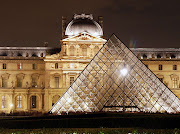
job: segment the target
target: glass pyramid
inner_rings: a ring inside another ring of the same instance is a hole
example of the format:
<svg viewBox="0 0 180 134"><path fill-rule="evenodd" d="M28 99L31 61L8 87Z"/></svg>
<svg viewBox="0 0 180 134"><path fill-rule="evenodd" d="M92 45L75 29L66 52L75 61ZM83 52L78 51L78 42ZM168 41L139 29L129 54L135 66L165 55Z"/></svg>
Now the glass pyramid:
<svg viewBox="0 0 180 134"><path fill-rule="evenodd" d="M179 98L174 95L169 88L168 88L135 56L132 51L127 48L115 35L112 35L110 39L107 42L99 51L81 73L77 78L67 90L60 98L57 103L56 103L49 112L59 114L73 112L88 112L111 111L122 111L126 112L131 111L136 112L164 112L175 113L180 112L180 102Z"/></svg>

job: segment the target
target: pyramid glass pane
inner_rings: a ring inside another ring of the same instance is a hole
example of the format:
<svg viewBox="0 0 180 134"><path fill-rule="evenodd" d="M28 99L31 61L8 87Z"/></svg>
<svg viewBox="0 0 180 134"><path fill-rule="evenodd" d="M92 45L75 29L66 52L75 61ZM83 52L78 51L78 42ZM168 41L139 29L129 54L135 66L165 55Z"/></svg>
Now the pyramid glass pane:
<svg viewBox="0 0 180 134"><path fill-rule="evenodd" d="M142 111L147 112L166 112L175 113L180 112L180 102L179 98L171 92L171 90L164 85L126 46L114 35L107 41L107 42L99 51L91 61L81 73L73 83L61 97L58 101L52 108L50 112L59 114L71 112L88 112L111 111L129 111L138 112Z"/></svg>

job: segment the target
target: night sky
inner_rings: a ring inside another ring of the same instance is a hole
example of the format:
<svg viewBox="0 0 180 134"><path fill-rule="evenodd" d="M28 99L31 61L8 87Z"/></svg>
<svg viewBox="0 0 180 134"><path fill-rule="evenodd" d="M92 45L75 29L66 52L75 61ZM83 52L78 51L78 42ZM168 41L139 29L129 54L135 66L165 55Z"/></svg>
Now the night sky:
<svg viewBox="0 0 180 134"><path fill-rule="evenodd" d="M103 16L104 26L104 30L105 38L108 39L111 34L114 33L129 47L130 42L137 47L180 47L180 0L92 0L88 1L84 0L54 0L47 2L39 0L20 0L12 1L6 0L1 1L0 8L0 46L42 46L45 41L49 42L49 46L58 47L59 45L59 41L61 38L61 17L64 16L68 17L69 22L74 14L79 14L84 13L89 14L93 14L95 21L98 16Z"/></svg>

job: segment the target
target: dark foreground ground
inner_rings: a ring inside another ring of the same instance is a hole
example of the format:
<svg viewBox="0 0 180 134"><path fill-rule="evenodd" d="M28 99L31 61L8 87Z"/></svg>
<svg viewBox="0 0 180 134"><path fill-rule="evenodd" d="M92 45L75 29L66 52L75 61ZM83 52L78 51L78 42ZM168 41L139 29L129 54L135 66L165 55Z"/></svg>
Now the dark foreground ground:
<svg viewBox="0 0 180 134"><path fill-rule="evenodd" d="M0 134L10 133L17 134L23 133L40 134L54 134L58 133L59 134L73 133L75 134L80 133L99 134L97 133L104 134L102 133L113 134L117 133L120 134L137 134L141 133L148 134L154 133L170 134L180 134L180 114L162 114L128 113L95 113L93 114L81 114L71 115L53 116L53 115L34 117L4 116L0 118Z"/></svg>
<svg viewBox="0 0 180 134"><path fill-rule="evenodd" d="M180 134L180 129L150 129L132 128L44 128L40 129L0 129L0 133L3 134Z"/></svg>

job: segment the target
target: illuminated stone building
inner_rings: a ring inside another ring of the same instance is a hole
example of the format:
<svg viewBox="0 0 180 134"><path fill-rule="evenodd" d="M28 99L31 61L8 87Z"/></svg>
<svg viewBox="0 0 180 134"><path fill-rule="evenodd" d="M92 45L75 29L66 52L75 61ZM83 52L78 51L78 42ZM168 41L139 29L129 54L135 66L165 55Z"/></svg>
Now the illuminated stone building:
<svg viewBox="0 0 180 134"><path fill-rule="evenodd" d="M0 47L0 91L0 112L10 112L27 111L31 112L35 111L44 112L48 112L57 101L69 87L76 78L96 54L106 41L103 37L103 22L102 17L99 17L97 22L94 20L92 15L80 14L82 15L74 15L73 19L68 23L66 23L66 19L64 16L62 19L62 30L61 51L59 45L57 48L45 47ZM172 90L176 95L180 97L180 85L179 81L180 71L180 49L171 49L169 48L165 49L135 48L131 48L132 51Z"/></svg>

